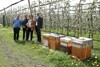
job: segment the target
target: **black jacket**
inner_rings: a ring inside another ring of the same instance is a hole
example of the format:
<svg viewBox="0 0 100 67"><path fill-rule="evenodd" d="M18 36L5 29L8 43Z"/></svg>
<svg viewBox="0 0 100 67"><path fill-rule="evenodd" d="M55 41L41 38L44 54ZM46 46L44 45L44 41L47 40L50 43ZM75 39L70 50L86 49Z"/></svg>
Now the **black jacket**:
<svg viewBox="0 0 100 67"><path fill-rule="evenodd" d="M37 24L37 26L40 30L41 27L42 30L43 23L43 19L44 18L40 17L36 20Z"/></svg>
<svg viewBox="0 0 100 67"><path fill-rule="evenodd" d="M27 26L25 25L28 23L28 19L27 18L23 20L22 25L23 27L24 25L26 29Z"/></svg>

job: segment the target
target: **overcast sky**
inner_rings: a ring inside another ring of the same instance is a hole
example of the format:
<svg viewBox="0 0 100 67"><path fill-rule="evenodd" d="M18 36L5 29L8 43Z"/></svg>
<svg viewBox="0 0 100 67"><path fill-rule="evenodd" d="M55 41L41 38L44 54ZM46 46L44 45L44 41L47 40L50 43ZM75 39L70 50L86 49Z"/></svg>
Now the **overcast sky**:
<svg viewBox="0 0 100 67"><path fill-rule="evenodd" d="M8 6L13 3L20 1L21 0L0 0L0 10ZM27 0L24 0L24 1L18 4L19 5L23 5L27 3Z"/></svg>
<svg viewBox="0 0 100 67"><path fill-rule="evenodd" d="M4 8L5 7L9 6L9 5L18 1L21 1L19 0L0 0L0 10ZM18 4L19 5L24 5L28 3L27 0L24 0L24 1ZM71 0L71 4L74 4L79 2L79 0ZM92 2L92 0L85 0L88 2ZM36 0L29 0L32 1L38 1ZM43 1L44 0L42 0L42 1Z"/></svg>

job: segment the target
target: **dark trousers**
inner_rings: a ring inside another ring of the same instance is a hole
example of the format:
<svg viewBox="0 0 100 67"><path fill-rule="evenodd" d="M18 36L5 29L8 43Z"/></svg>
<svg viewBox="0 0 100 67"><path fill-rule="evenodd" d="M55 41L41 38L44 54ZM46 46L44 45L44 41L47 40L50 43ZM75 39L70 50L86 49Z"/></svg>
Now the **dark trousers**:
<svg viewBox="0 0 100 67"><path fill-rule="evenodd" d="M23 40L25 40L26 34L26 28L23 28Z"/></svg>
<svg viewBox="0 0 100 67"><path fill-rule="evenodd" d="M14 40L18 40L19 38L19 34L20 28L15 28L13 29L14 33Z"/></svg>
<svg viewBox="0 0 100 67"><path fill-rule="evenodd" d="M31 28L27 28L26 35L26 40L28 41L30 35L30 39L32 42L33 34L33 30L32 32Z"/></svg>
<svg viewBox="0 0 100 67"><path fill-rule="evenodd" d="M35 28L37 36L37 41L40 42L41 42L41 31L39 27L38 29L37 25Z"/></svg>

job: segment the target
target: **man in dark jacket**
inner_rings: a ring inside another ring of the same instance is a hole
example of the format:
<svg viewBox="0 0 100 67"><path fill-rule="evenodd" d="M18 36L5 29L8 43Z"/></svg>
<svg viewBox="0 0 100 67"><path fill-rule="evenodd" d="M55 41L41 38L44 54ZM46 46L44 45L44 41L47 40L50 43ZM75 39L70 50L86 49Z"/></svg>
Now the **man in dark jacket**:
<svg viewBox="0 0 100 67"><path fill-rule="evenodd" d="M36 25L35 29L37 34L37 39L38 43L41 43L41 31L43 24L43 19L40 15L40 13L37 13Z"/></svg>
<svg viewBox="0 0 100 67"><path fill-rule="evenodd" d="M23 40L25 40L26 32L27 26L26 25L28 22L27 15L25 15L25 18L22 23L23 33Z"/></svg>

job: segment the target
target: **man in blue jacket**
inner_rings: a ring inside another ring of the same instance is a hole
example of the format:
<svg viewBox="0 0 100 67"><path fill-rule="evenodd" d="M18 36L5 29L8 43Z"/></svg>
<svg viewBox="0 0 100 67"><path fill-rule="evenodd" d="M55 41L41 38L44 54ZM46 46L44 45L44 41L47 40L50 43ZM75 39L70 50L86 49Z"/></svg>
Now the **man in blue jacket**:
<svg viewBox="0 0 100 67"><path fill-rule="evenodd" d="M13 25L14 37L14 41L18 41L19 37L19 33L22 21L21 22L20 15L18 15L17 18L16 17L13 21Z"/></svg>

